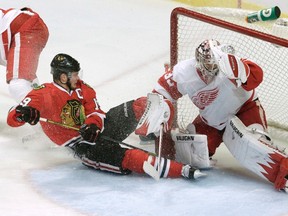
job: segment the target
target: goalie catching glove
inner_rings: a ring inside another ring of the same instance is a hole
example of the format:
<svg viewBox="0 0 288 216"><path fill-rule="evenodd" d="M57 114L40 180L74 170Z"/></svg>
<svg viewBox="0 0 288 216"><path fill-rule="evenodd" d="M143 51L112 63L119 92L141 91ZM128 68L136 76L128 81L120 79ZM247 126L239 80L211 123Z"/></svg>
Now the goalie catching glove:
<svg viewBox="0 0 288 216"><path fill-rule="evenodd" d="M94 124L83 124L80 129L79 132L83 139L89 142L94 143L96 142L100 133L100 129Z"/></svg>
<svg viewBox="0 0 288 216"><path fill-rule="evenodd" d="M17 121L22 122L24 121L25 122L29 123L30 125L34 125L38 123L40 118L40 112L36 109L32 107L28 106L22 107L24 106L19 105L15 108L17 116L16 117Z"/></svg>
<svg viewBox="0 0 288 216"><path fill-rule="evenodd" d="M211 47L214 57L218 65L220 71L229 79L233 81L235 81L236 86L239 87L244 83L246 83L248 77L250 73L250 70L248 66L243 60L238 57L234 55L234 51L229 51L232 49L227 49L228 45L223 45L221 46Z"/></svg>

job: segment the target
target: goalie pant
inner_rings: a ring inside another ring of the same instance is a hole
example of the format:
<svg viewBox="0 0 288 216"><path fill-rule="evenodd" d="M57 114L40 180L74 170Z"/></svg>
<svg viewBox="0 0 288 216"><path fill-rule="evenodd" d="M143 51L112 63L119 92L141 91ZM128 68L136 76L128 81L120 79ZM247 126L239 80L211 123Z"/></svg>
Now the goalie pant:
<svg viewBox="0 0 288 216"><path fill-rule="evenodd" d="M262 126L263 128L267 129L267 124L264 110L258 98L248 102L240 109L236 115L246 126L258 124ZM194 129L193 133L207 135L208 142L209 156L212 157L215 153L217 149L223 141L223 135L225 130L219 130L209 125L203 121L203 118L199 115L192 121L190 126L193 125ZM163 146L161 154L167 158L174 160L176 155L175 144L172 139L170 131L169 131L163 135L163 142L165 142L165 146ZM155 143L155 151L158 152L158 148L159 138L156 138Z"/></svg>
<svg viewBox="0 0 288 216"><path fill-rule="evenodd" d="M143 169L143 165L145 161L149 161L156 169L158 166L158 158L138 149L129 149L121 147L118 143L114 143L110 141L103 139L100 137L96 144L89 143L83 140L81 136L78 136L64 145L69 147L82 162L86 166L97 169L122 174L128 174L132 172L140 173L145 173ZM138 107L139 103L145 103L145 98L134 101L130 101L113 108L107 112L105 122L105 128L101 135L121 142L129 136L135 129L141 116L144 111L142 105ZM182 168L185 166L181 163L167 159L161 158L161 177L177 178L182 176Z"/></svg>

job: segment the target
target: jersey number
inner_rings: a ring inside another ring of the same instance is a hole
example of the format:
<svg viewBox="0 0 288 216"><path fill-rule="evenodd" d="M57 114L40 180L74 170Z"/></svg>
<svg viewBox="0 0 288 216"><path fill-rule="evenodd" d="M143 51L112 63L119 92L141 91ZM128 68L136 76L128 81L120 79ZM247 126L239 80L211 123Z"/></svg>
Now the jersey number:
<svg viewBox="0 0 288 216"><path fill-rule="evenodd" d="M174 83L171 79L173 75L172 72L169 72L165 74L164 77L169 87L170 87L174 86Z"/></svg>
<svg viewBox="0 0 288 216"><path fill-rule="evenodd" d="M31 98L27 97L25 99L24 98L20 104L22 107L23 105L23 107L28 105L28 104L31 100Z"/></svg>

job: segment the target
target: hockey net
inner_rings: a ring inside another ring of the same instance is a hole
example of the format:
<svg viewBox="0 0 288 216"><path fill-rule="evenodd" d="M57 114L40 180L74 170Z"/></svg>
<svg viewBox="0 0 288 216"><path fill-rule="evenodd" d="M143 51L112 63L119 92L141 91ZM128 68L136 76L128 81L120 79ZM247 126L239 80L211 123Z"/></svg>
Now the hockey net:
<svg viewBox="0 0 288 216"><path fill-rule="evenodd" d="M206 8L193 8L189 9L183 8L175 8L171 14L171 30L170 34L171 40L170 48L171 56L170 63L172 67L179 61L194 57L195 48L205 39L217 39L220 43L231 44L235 49L237 55L243 58L248 58L254 61L263 68L264 74L264 79L257 91L261 102L266 112L268 122L269 126L276 127L288 131L288 35L288 20L281 18L275 21L248 23L245 21L246 15L254 11L245 11L240 9ZM192 103L188 96L183 96L177 103L177 126L181 129L185 130L187 125L198 115L198 110Z"/></svg>

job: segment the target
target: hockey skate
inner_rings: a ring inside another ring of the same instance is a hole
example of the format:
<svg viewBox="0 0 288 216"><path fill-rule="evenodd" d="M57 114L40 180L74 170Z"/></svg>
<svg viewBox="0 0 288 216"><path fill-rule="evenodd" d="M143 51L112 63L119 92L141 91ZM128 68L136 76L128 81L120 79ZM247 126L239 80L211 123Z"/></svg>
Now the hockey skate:
<svg viewBox="0 0 288 216"><path fill-rule="evenodd" d="M152 133L158 134L160 130L162 123L164 126L164 131L168 131L171 128L174 115L174 110L173 106L171 102L167 100L164 100L163 96L155 93L149 93L147 96L147 103L145 111L139 122L135 131L135 134L143 136L146 136Z"/></svg>
<svg viewBox="0 0 288 216"><path fill-rule="evenodd" d="M206 176L206 174L201 172L200 170L190 165L183 165L182 169L181 174L184 178L193 180ZM150 176L156 180L158 180L164 176L161 176L162 170L162 168L159 170L158 166L156 169L153 165L151 165L149 161L145 161L143 165L143 169L145 173L146 173Z"/></svg>
<svg viewBox="0 0 288 216"><path fill-rule="evenodd" d="M196 179L207 175L203 173L200 170L193 167L189 165L185 165L184 167L183 165L182 172L183 173L181 173L184 178L191 179Z"/></svg>

